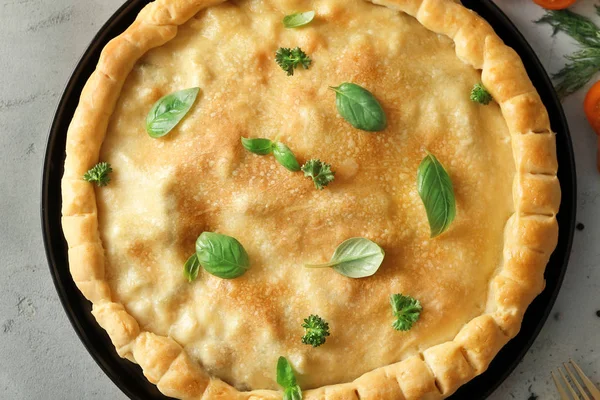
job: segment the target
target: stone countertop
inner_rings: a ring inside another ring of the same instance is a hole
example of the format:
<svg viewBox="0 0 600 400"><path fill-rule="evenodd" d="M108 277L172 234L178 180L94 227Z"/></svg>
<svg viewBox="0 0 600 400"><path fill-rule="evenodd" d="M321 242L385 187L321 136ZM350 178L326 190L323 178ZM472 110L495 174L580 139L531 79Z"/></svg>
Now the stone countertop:
<svg viewBox="0 0 600 400"><path fill-rule="evenodd" d="M2 270L0 282L0 399L125 399L124 395L103 373L86 351L74 332L60 304L49 273L42 242L39 213L42 159L48 131L62 90L79 58L97 30L124 1L120 0L0 0L0 137L0 207L1 213L0 234ZM567 99L564 103L574 142L578 174L578 220L584 224L584 230L577 231L570 264L561 291L548 322L521 364L492 396L491 400L516 399L550 399L557 398L550 377L550 370L572 356L597 383L600 379L600 248L600 212L600 177L595 166L596 138L586 122L582 107L585 89ZM498 5L508 14L534 48L547 70L555 72L564 65L563 55L577 49L573 40L562 34L551 38L549 26L531 23L544 12L529 0L497 0ZM579 0L574 10L599 20L593 12L593 0Z"/></svg>

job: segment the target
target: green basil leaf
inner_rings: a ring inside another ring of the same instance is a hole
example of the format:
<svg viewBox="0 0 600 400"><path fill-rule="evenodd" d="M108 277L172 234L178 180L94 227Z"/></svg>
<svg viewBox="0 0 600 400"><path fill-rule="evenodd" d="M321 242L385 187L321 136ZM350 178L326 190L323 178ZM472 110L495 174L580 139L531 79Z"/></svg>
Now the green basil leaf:
<svg viewBox="0 0 600 400"><path fill-rule="evenodd" d="M377 100L372 93L358 85L351 83L342 83L339 87L329 87L336 92L336 104L339 114L355 128L367 131L381 131L385 129L387 125L387 120L385 112Z"/></svg>
<svg viewBox="0 0 600 400"><path fill-rule="evenodd" d="M197 277L199 272L200 264L196 254L195 252L192 256L190 256L184 265L184 275L188 280L190 282L194 281Z"/></svg>
<svg viewBox="0 0 600 400"><path fill-rule="evenodd" d="M277 383L285 389L291 388L297 385L296 380L292 366L286 358L281 355L278 360L277 367Z"/></svg>
<svg viewBox="0 0 600 400"><path fill-rule="evenodd" d="M300 386L296 385L296 386L291 387L284 390L283 400L302 400L302 394Z"/></svg>
<svg viewBox="0 0 600 400"><path fill-rule="evenodd" d="M273 148L273 152L274 156L279 163L287 169L293 172L300 171L300 165L297 160L295 156L288 146L280 142L276 142Z"/></svg>
<svg viewBox="0 0 600 400"><path fill-rule="evenodd" d="M199 263L205 270L211 274L224 279L232 279L242 275L250 268L248 255L241 243L234 238L226 235L210 232L203 232L198 238L196 242L196 253Z"/></svg>
<svg viewBox="0 0 600 400"><path fill-rule="evenodd" d="M417 179L417 189L425 207L430 227L432 239L446 231L455 218L456 214L456 208L455 197L452 182L447 172L434 155L428 154L422 161L418 168Z"/></svg>
<svg viewBox="0 0 600 400"><path fill-rule="evenodd" d="M196 87L172 93L163 97L156 102L151 109L146 119L146 129L149 135L154 138L158 138L166 135L182 120L189 111L197 98L200 88Z"/></svg>
<svg viewBox="0 0 600 400"><path fill-rule="evenodd" d="M255 154L261 155L265 155L270 154L273 150L274 145L272 141L268 139L262 138L248 138L242 137L241 140L243 147L247 150Z"/></svg>
<svg viewBox="0 0 600 400"><path fill-rule="evenodd" d="M309 264L304 266L311 268L320 268L331 267L337 272L345 276L352 278L359 278L371 276L376 273L384 259L385 253L381 247L371 240L364 238L352 238L345 241L337 247L329 263L313 265Z"/></svg>
<svg viewBox="0 0 600 400"><path fill-rule="evenodd" d="M283 20L283 23L286 28L294 28L306 25L314 19L315 13L314 11L308 11L306 12L300 12L285 16Z"/></svg>

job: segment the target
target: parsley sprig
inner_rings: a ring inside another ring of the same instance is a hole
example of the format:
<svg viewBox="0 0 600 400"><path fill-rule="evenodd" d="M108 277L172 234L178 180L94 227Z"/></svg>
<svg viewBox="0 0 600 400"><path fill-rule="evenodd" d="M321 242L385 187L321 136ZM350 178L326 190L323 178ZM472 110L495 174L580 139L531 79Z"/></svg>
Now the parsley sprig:
<svg viewBox="0 0 600 400"><path fill-rule="evenodd" d="M294 70L300 66L301 66L305 69L308 69L312 61L308 55L298 47L297 47L293 49L287 48L279 48L276 53L275 58L276 62L285 72L286 70L288 76L292 76L294 74Z"/></svg>
<svg viewBox="0 0 600 400"><path fill-rule="evenodd" d="M579 43L580 49L572 54L565 57L568 61L564 68L552 76L557 82L555 88L560 98L564 98L575 92L586 84L596 73L600 71L600 28L588 18L567 9L562 10L549 11L535 23L547 23L551 25L553 29L553 35L559 32L563 32L569 35ZM596 14L600 15L600 6L595 4Z"/></svg>
<svg viewBox="0 0 600 400"><path fill-rule="evenodd" d="M88 182L94 182L100 187L106 186L111 180L109 175L112 171L110 164L106 162L100 162L93 167L84 174L83 179Z"/></svg>
<svg viewBox="0 0 600 400"><path fill-rule="evenodd" d="M301 169L304 173L305 177L309 177L313 179L314 184L317 189L321 190L334 180L335 172L331 171L331 166L328 164L323 162L318 159L311 159L304 164Z"/></svg>
<svg viewBox="0 0 600 400"><path fill-rule="evenodd" d="M470 98L471 101L479 103L484 105L488 105L493 99L491 95L484 86L480 83L475 84L471 91Z"/></svg>
<svg viewBox="0 0 600 400"><path fill-rule="evenodd" d="M314 347L318 347L326 342L326 336L330 336L329 328L329 324L327 322L317 315L313 315L311 314L308 318L304 319L302 326L305 330L305 334L302 338L302 343L310 345Z"/></svg>
<svg viewBox="0 0 600 400"><path fill-rule="evenodd" d="M406 331L410 330L415 322L419 319L422 307L419 301L409 296L405 296L401 294L393 294L390 298L393 314L396 319L392 324L393 328L399 331Z"/></svg>

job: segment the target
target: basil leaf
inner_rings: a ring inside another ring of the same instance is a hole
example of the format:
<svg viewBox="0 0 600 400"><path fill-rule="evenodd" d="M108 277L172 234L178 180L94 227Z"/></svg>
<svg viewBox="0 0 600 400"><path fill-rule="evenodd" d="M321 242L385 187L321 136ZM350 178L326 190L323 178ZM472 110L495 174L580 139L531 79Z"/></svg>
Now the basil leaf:
<svg viewBox="0 0 600 400"><path fill-rule="evenodd" d="M285 16L283 20L283 23L286 28L294 28L306 25L314 19L315 13L314 11L308 11L306 12L300 12Z"/></svg>
<svg viewBox="0 0 600 400"><path fill-rule="evenodd" d="M446 231L455 218L456 214L456 208L455 197L452 182L448 174L441 163L433 155L428 153L419 166L417 177L417 189L425 207L430 227L432 239Z"/></svg>
<svg viewBox="0 0 600 400"><path fill-rule="evenodd" d="M199 272L200 264L196 254L195 252L192 256L190 256L184 265L184 275L188 280L190 282L194 281L197 277Z"/></svg>
<svg viewBox="0 0 600 400"><path fill-rule="evenodd" d="M339 114L355 128L367 131L381 131L385 129L387 125L387 120L385 112L377 100L372 93L358 85L351 83L342 83L339 87L329 87L336 92L336 104Z"/></svg>
<svg viewBox="0 0 600 400"><path fill-rule="evenodd" d="M313 265L304 265L310 268L320 268L331 267L337 272L345 276L352 278L359 278L371 276L376 273L384 258L385 254L384 250L374 242L365 238L352 238L346 240L337 247L329 263Z"/></svg>
<svg viewBox="0 0 600 400"><path fill-rule="evenodd" d="M156 102L151 109L146 119L146 129L149 135L154 138L158 138L166 135L182 120L189 111L197 98L200 88L196 87L172 93L163 97Z"/></svg>
<svg viewBox="0 0 600 400"><path fill-rule="evenodd" d="M247 150L255 154L261 155L265 155L270 154L273 150L273 143L271 140L263 138L248 138L242 137L241 140L243 147Z"/></svg>
<svg viewBox="0 0 600 400"><path fill-rule="evenodd" d="M279 163L287 169L293 172L300 171L300 165L297 160L295 156L288 146L280 142L276 142L273 148L273 152L274 156Z"/></svg>
<svg viewBox="0 0 600 400"><path fill-rule="evenodd" d="M226 235L210 232L203 232L198 238L196 242L196 253L199 263L205 270L211 274L224 279L232 279L243 275L249 268L249 257L241 243L234 238Z"/></svg>
<svg viewBox="0 0 600 400"><path fill-rule="evenodd" d="M296 386L288 388L287 387L284 391L283 400L302 400L302 394L300 386L296 385Z"/></svg>
<svg viewBox="0 0 600 400"><path fill-rule="evenodd" d="M287 391L288 389L292 389L297 386L297 384L293 369L291 365L288 360L284 356L280 356L278 360L277 367L277 383L284 388L284 391Z"/></svg>

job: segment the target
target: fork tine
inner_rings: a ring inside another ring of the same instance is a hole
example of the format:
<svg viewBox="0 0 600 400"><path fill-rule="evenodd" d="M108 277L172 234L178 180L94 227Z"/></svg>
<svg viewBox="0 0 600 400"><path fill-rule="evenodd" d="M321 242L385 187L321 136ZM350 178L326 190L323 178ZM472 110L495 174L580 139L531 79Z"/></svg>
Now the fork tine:
<svg viewBox="0 0 600 400"><path fill-rule="evenodd" d="M583 398L583 400L590 400L590 399L583 388L581 386L578 380L571 371L567 363L563 363L563 365L570 377L572 382L574 383Z"/></svg>
<svg viewBox="0 0 600 400"><path fill-rule="evenodd" d="M579 399L579 397L572 387L568 380L560 368L558 368L558 370L563 380L574 399Z"/></svg>
<svg viewBox="0 0 600 400"><path fill-rule="evenodd" d="M571 359L569 361L575 369L581 379L589 391L592 396L594 400L600 400L600 392L595 386L590 379L586 376L578 365Z"/></svg>
<svg viewBox="0 0 600 400"><path fill-rule="evenodd" d="M571 400L567 393L565 391L562 385L559 381L554 372L555 371L551 371L551 374L557 389L561 398L561 400Z"/></svg>

